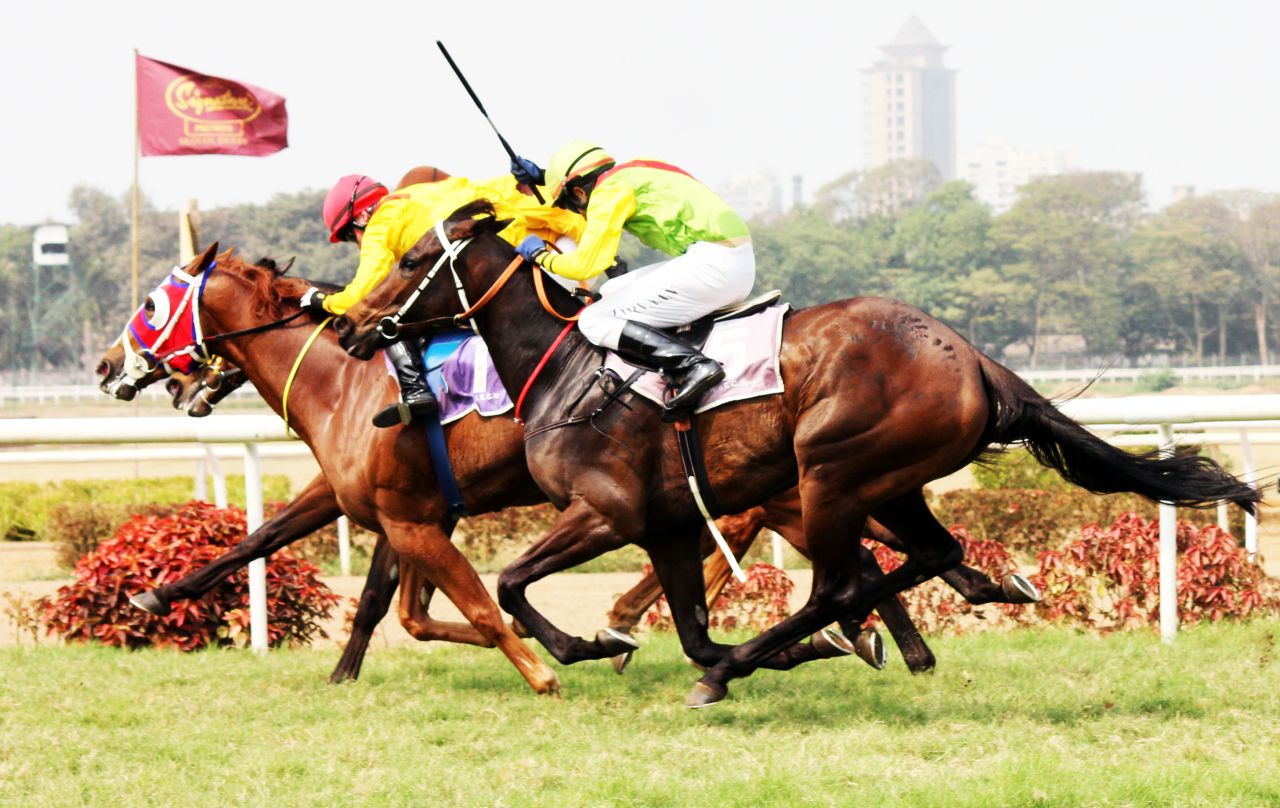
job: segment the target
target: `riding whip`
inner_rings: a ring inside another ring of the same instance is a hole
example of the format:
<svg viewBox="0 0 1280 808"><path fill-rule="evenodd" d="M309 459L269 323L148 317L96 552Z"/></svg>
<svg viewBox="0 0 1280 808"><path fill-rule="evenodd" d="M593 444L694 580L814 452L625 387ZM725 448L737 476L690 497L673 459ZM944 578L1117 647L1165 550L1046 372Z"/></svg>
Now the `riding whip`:
<svg viewBox="0 0 1280 808"><path fill-rule="evenodd" d="M437 39L437 46L476 106L485 118L507 153L514 163L517 158L516 153L497 128L484 107L482 103L441 41ZM539 203L545 204L545 201L535 185L530 184L530 189Z"/></svg>

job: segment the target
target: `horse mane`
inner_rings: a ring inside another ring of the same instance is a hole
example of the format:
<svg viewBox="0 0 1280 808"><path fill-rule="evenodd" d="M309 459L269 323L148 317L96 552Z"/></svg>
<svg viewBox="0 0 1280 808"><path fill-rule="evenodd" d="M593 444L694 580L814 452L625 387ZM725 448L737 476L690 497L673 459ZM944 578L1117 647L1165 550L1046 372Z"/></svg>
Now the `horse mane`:
<svg viewBox="0 0 1280 808"><path fill-rule="evenodd" d="M495 208L492 202L485 198L480 198L465 204L453 212L446 221L451 223L469 219L477 220L479 227L478 232L491 232L496 233L506 228L510 223L511 219L499 219Z"/></svg>
<svg viewBox="0 0 1280 808"><path fill-rule="evenodd" d="M256 318L267 319L278 319L283 316L282 308L285 297L281 292L277 283L293 264L293 258L281 267L272 257L263 257L256 263L251 263L234 254L233 248L218 256L218 266L222 269L246 282L250 287L250 304L252 313Z"/></svg>

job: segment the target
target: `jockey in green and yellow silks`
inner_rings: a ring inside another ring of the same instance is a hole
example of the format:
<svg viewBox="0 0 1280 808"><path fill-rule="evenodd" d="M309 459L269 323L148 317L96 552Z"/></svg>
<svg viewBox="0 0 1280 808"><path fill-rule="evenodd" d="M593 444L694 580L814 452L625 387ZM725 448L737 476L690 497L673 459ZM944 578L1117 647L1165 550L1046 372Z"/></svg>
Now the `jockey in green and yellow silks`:
<svg viewBox="0 0 1280 808"><path fill-rule="evenodd" d="M547 251L538 238L528 237L517 246L520 254L551 272L576 280L588 280L612 265L624 229L646 245L672 256L671 260L632 271L603 284L600 300L582 311L578 327L591 343L615 350L630 364L661 372L678 391L666 405L669 412L692 405L725 375L717 362L657 329L686 324L718 309L747 299L755 280L755 259L746 222L713 192L682 169L657 160L641 159L619 163L598 146L584 141L573 141L552 156L544 173L526 159L513 162L513 175L524 184L540 180L554 205L585 215L586 225L575 251L559 255Z"/></svg>
<svg viewBox="0 0 1280 808"><path fill-rule="evenodd" d="M545 207L519 191L511 175L478 181L448 175L428 166L407 173L406 180L438 178L427 182L414 182L389 193L382 184L362 175L346 175L330 190L323 205L323 217L332 242L355 241L360 247L359 264L354 278L340 291L329 295L313 287L300 299L303 306L324 314L343 314L383 281L402 257L437 223L464 205L481 198L491 201L499 218L512 221L499 235L514 245L530 234L551 240L566 235L578 240L585 224L581 217L567 210ZM386 407L373 418L375 426L386 427L409 422L413 416L430 413L438 405L426 384L417 340L399 340L389 344L386 350L400 382L402 402Z"/></svg>

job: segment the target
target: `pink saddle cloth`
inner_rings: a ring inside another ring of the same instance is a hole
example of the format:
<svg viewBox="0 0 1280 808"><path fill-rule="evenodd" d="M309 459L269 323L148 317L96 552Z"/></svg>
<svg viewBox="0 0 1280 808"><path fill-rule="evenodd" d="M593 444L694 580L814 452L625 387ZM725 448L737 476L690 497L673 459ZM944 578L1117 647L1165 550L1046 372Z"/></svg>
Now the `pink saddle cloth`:
<svg viewBox="0 0 1280 808"><path fill-rule="evenodd" d="M750 316L716 323L702 351L724 367L725 379L706 393L694 412L700 413L731 402L780 393L784 390L779 361L784 315L791 307L785 303L770 307ZM658 373L647 372L638 379L632 388L641 396L657 404L662 405L665 382ZM607 352L605 365L625 379L637 369L612 352Z"/></svg>

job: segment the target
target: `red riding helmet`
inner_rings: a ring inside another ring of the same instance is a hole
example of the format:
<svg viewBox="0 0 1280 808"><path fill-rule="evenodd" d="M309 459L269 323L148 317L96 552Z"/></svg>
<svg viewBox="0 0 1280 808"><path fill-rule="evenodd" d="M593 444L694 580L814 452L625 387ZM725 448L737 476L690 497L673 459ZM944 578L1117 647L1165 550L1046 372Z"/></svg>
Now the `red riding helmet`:
<svg viewBox="0 0 1280 808"><path fill-rule="evenodd" d="M345 175L334 185L325 198L322 211L325 224L330 234L329 239L333 244L341 241L339 235L352 221L356 217L380 201L388 192L386 187L364 175Z"/></svg>

